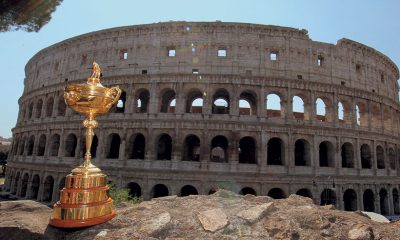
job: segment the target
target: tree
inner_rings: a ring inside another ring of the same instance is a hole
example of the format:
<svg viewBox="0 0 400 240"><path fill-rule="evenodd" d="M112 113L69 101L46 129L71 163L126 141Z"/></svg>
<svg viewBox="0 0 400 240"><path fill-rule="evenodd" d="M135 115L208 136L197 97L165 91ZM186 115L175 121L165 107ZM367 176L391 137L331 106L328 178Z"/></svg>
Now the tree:
<svg viewBox="0 0 400 240"><path fill-rule="evenodd" d="M0 174L1 175L5 173L6 163L7 165L7 160L6 160L8 156L8 151L5 152L1 151L0 152L0 162L1 170L2 170Z"/></svg>
<svg viewBox="0 0 400 240"><path fill-rule="evenodd" d="M0 0L0 32L5 32L9 31L22 30L29 32L37 32L46 24L51 20L51 14L55 11L57 6L63 1L61 0Z"/></svg>

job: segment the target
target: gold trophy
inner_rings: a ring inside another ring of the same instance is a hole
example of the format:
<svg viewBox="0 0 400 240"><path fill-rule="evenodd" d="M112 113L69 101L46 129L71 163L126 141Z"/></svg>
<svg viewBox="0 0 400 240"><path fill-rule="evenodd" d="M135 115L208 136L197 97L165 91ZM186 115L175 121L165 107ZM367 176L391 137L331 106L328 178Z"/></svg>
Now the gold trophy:
<svg viewBox="0 0 400 240"><path fill-rule="evenodd" d="M53 213L49 224L61 228L73 228L90 226L106 222L117 215L113 206L113 200L108 196L107 176L101 172L101 170L91 163L91 155L90 151L94 134L93 129L98 127L98 123L94 118L99 115L107 113L110 109L118 100L121 94L120 87L105 88L100 82L100 77L101 71L99 65L94 62L92 75L88 79L86 84L77 84L66 86L64 95L67 105L75 111L85 115L86 119L83 121L83 125L86 129L86 151L83 164L73 170L70 174L66 176L65 186L60 193L60 199L54 206Z"/></svg>

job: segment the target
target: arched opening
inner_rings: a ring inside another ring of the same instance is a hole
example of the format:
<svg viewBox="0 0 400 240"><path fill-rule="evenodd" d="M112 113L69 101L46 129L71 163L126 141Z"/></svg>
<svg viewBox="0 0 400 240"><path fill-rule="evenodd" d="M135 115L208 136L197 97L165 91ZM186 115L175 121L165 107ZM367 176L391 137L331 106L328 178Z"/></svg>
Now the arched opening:
<svg viewBox="0 0 400 240"><path fill-rule="evenodd" d="M115 112L118 113L123 113L125 112L126 98L126 92L123 91L121 94L119 99L116 105Z"/></svg>
<svg viewBox="0 0 400 240"><path fill-rule="evenodd" d="M23 155L24 154L25 146L26 137L23 137L20 144L19 145L19 155Z"/></svg>
<svg viewBox="0 0 400 240"><path fill-rule="evenodd" d="M400 214L399 198L399 193L397 189L393 189L392 192L393 200L394 214Z"/></svg>
<svg viewBox="0 0 400 240"><path fill-rule="evenodd" d="M20 196L22 197L26 197L27 189L27 187L29 179L29 174L27 173L25 173L22 179L21 188Z"/></svg>
<svg viewBox="0 0 400 240"><path fill-rule="evenodd" d="M43 135L41 135L39 139L39 143L37 151L37 156L44 156L46 144L46 137L43 133Z"/></svg>
<svg viewBox="0 0 400 240"><path fill-rule="evenodd" d="M247 91L240 93L239 106L239 115L255 115L257 114L256 103L256 96L254 93Z"/></svg>
<svg viewBox="0 0 400 240"><path fill-rule="evenodd" d="M121 139L119 135L115 133L113 133L108 136L108 149L107 158L112 159L118 159L119 157L119 153L121 141Z"/></svg>
<svg viewBox="0 0 400 240"><path fill-rule="evenodd" d="M152 197L155 198L167 196L169 195L169 191L167 187L165 185L161 184L159 184L155 185L152 189Z"/></svg>
<svg viewBox="0 0 400 240"><path fill-rule="evenodd" d="M131 159L144 159L145 155L145 138L143 134L139 133L138 134L132 135L129 141L128 154L128 158Z"/></svg>
<svg viewBox="0 0 400 240"><path fill-rule="evenodd" d="M210 160L213 162L228 162L228 156L227 152L228 148L228 140L223 136L219 135L219 136L214 137L211 142L211 153Z"/></svg>
<svg viewBox="0 0 400 240"><path fill-rule="evenodd" d="M221 89L217 90L213 97L212 113L215 114L229 114L230 108L229 101L230 103L230 97L228 92L224 89Z"/></svg>
<svg viewBox="0 0 400 240"><path fill-rule="evenodd" d="M31 190L31 194L30 198L36 200L38 198L38 194L40 185L40 179L39 175L35 175L32 180Z"/></svg>
<svg viewBox="0 0 400 240"><path fill-rule="evenodd" d="M281 99L277 94L271 93L273 94L268 94L266 97L265 105L267 110L267 116L270 117L281 117L283 116L281 104Z"/></svg>
<svg viewBox="0 0 400 240"><path fill-rule="evenodd" d="M312 194L310 190L305 188L301 188L303 189L299 189L296 193L296 195L297 195L310 198L312 199Z"/></svg>
<svg viewBox="0 0 400 240"><path fill-rule="evenodd" d="M34 147L35 137L32 135L31 135L28 141L27 152L27 156L32 156Z"/></svg>
<svg viewBox="0 0 400 240"><path fill-rule="evenodd" d="M310 157L310 145L307 140L302 139L298 139L295 143L295 166L310 166L311 162Z"/></svg>
<svg viewBox="0 0 400 240"><path fill-rule="evenodd" d="M239 142L239 163L257 164L256 155L256 144L253 138L251 137L243 137Z"/></svg>
<svg viewBox="0 0 400 240"><path fill-rule="evenodd" d="M345 113L344 107L342 103L340 102L338 102L338 118L340 122L343 122L344 121Z"/></svg>
<svg viewBox="0 0 400 240"><path fill-rule="evenodd" d="M326 205L336 205L336 194L333 190L329 189L324 189L321 194L321 202L320 204L321 206Z"/></svg>
<svg viewBox="0 0 400 240"><path fill-rule="evenodd" d="M272 138L268 141L267 152L267 164L270 165L283 165L284 153L283 141L279 138Z"/></svg>
<svg viewBox="0 0 400 240"><path fill-rule="evenodd" d="M356 123L358 126L365 127L367 126L367 117L366 104L360 103L356 105L356 110L355 108L356 114Z"/></svg>
<svg viewBox="0 0 400 240"><path fill-rule="evenodd" d="M320 98L317 98L316 103L316 117L318 121L326 122L326 105L324 101Z"/></svg>
<svg viewBox="0 0 400 240"><path fill-rule="evenodd" d="M353 146L351 143L347 142L342 145L341 150L342 168L354 168L354 153Z"/></svg>
<svg viewBox="0 0 400 240"><path fill-rule="evenodd" d="M10 192L15 195L17 192L18 184L20 180L20 176L21 174L22 173L18 172L14 180L13 184L13 188L12 190L14 191Z"/></svg>
<svg viewBox="0 0 400 240"><path fill-rule="evenodd" d="M379 169L385 169L385 160L384 151L383 147L378 145L376 148L377 167Z"/></svg>
<svg viewBox="0 0 400 240"><path fill-rule="evenodd" d="M379 193L380 201L380 207L381 213L382 215L386 215L389 214L389 209L388 194L386 190L382 188Z"/></svg>
<svg viewBox="0 0 400 240"><path fill-rule="evenodd" d="M193 90L187 95L186 106L186 113L202 113L203 103L203 94L198 90Z"/></svg>
<svg viewBox="0 0 400 240"><path fill-rule="evenodd" d="M36 116L34 117L39 118L41 117L41 116L43 104L43 100L39 99L37 103L36 104Z"/></svg>
<svg viewBox="0 0 400 240"><path fill-rule="evenodd" d="M344 206L344 210L347 211L356 211L357 209L357 196L356 192L352 189L348 189L344 192L343 196Z"/></svg>
<svg viewBox="0 0 400 240"><path fill-rule="evenodd" d="M170 89L171 90L166 90L162 95L161 102L160 106L161 104L160 112L163 113L174 113L175 111L175 107L176 103L175 99L176 95L174 90Z"/></svg>
<svg viewBox="0 0 400 240"><path fill-rule="evenodd" d="M59 99L57 109L57 116L65 116L66 110L66 106L64 98L61 96Z"/></svg>
<svg viewBox="0 0 400 240"><path fill-rule="evenodd" d="M34 104L32 101L29 105L28 112L28 119L31 119L32 117Z"/></svg>
<svg viewBox="0 0 400 240"><path fill-rule="evenodd" d="M54 180L52 176L47 176L44 182L44 188L42 201L47 202L51 202L52 200L53 188L54 184Z"/></svg>
<svg viewBox="0 0 400 240"><path fill-rule="evenodd" d="M58 154L60 143L60 135L56 134L52 135L52 136L50 140L50 154L48 155L53 156L58 156Z"/></svg>
<svg viewBox="0 0 400 240"><path fill-rule="evenodd" d="M183 160L186 161L199 161L200 159L200 140L197 136L193 135L190 135L186 137L184 145L184 149Z"/></svg>
<svg viewBox="0 0 400 240"><path fill-rule="evenodd" d="M371 169L372 166L371 161L371 151L369 145L365 144L363 144L360 149L361 161L362 168L367 169Z"/></svg>
<svg viewBox="0 0 400 240"><path fill-rule="evenodd" d="M159 139L158 141L157 150L157 160L171 160L172 152L172 138L167 134L162 134Z"/></svg>
<svg viewBox="0 0 400 240"><path fill-rule="evenodd" d="M283 190L279 188L273 188L268 192L267 196L272 197L274 199L281 199L286 198L285 194Z"/></svg>
<svg viewBox="0 0 400 240"><path fill-rule="evenodd" d="M137 96L136 101L136 113L147 113L148 111L149 102L150 96L149 91L145 89L142 89L138 91L136 95Z"/></svg>
<svg viewBox="0 0 400 240"><path fill-rule="evenodd" d="M324 141L320 143L319 148L319 161L320 167L334 167L334 149L333 144L327 141Z"/></svg>
<svg viewBox="0 0 400 240"><path fill-rule="evenodd" d="M74 133L73 135L72 133L67 136L67 137L64 144L65 144L64 153L65 157L75 157L75 152L77 144L77 138Z"/></svg>
<svg viewBox="0 0 400 240"><path fill-rule="evenodd" d="M396 169L396 165L395 152L393 148L389 148L389 155L388 153L389 163L390 169L394 170Z"/></svg>
<svg viewBox="0 0 400 240"><path fill-rule="evenodd" d="M53 97L52 97L48 98L48 99L46 103L46 117L51 117L53 112L53 109L54 101Z"/></svg>
<svg viewBox="0 0 400 240"><path fill-rule="evenodd" d="M305 119L304 102L302 98L298 96L294 96L292 100L293 103L292 108L293 115L295 119Z"/></svg>
<svg viewBox="0 0 400 240"><path fill-rule="evenodd" d="M241 195L245 195L249 194L252 195L257 196L257 195L256 191L252 188L248 187L245 187L241 189L239 193Z"/></svg>
<svg viewBox="0 0 400 240"><path fill-rule="evenodd" d="M132 197L141 197L142 195L142 193L140 185L135 182L131 182L129 183L128 183L127 187L129 190L129 196Z"/></svg>
<svg viewBox="0 0 400 240"><path fill-rule="evenodd" d="M368 189L364 191L363 196L363 201L364 211L373 212L375 211L374 194L372 190L370 189Z"/></svg>
<svg viewBox="0 0 400 240"><path fill-rule="evenodd" d="M196 188L190 185L185 185L185 186L181 188L180 195L182 197L192 195L198 195L198 192Z"/></svg>

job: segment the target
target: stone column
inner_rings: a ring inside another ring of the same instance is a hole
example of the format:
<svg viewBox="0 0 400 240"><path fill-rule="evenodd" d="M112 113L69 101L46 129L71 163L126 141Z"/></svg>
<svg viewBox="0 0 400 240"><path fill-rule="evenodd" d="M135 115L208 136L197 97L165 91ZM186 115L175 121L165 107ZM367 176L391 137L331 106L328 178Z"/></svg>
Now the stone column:
<svg viewBox="0 0 400 240"><path fill-rule="evenodd" d="M293 99L291 95L291 88L292 87L288 86L286 100L282 99L281 104L281 110L283 110L285 114L286 122L289 119L293 119Z"/></svg>

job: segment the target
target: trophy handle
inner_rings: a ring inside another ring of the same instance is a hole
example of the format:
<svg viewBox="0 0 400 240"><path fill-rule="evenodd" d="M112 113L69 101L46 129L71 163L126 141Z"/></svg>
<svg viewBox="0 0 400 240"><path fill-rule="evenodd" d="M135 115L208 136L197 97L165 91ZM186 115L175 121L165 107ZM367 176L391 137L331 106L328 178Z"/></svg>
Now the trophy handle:
<svg viewBox="0 0 400 240"><path fill-rule="evenodd" d="M113 99L113 101L107 104L106 107L108 109L112 107L110 106L113 106L119 99L121 95L122 91L119 87L120 86L118 86L110 88L111 96Z"/></svg>

